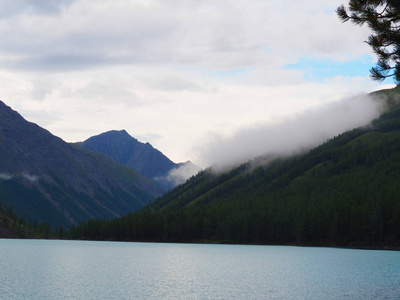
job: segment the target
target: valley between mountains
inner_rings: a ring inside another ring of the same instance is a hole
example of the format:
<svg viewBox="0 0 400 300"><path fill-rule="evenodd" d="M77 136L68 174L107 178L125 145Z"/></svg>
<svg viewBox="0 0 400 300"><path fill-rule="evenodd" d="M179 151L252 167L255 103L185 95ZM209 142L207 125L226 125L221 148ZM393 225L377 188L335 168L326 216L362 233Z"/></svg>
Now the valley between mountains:
<svg viewBox="0 0 400 300"><path fill-rule="evenodd" d="M254 158L223 172L214 172L212 168L200 171L194 167L194 174L185 182L174 182L169 175L182 166L172 162L149 144L142 144L124 131L110 131L76 144L68 144L36 125L28 122L5 105L1 103L0 144L1 161L0 188L0 203L7 211L10 207L20 216L50 223L56 236L64 238L80 239L131 241L272 244L385 248L398 249L400 244L400 90L399 87L370 94L377 101L381 101L386 107L386 111L371 123L340 134L317 147L291 156ZM148 159L148 168L142 163ZM133 154L134 147L141 150Z"/></svg>
<svg viewBox="0 0 400 300"><path fill-rule="evenodd" d="M184 179L169 174L181 168L191 168L195 173L200 169L190 162L175 164L149 144L140 143L124 131L113 131L91 138L81 143L69 144L37 125L27 121L4 103L0 101L0 204L5 208L10 208L19 216L31 221L46 222L52 227L60 226L66 228L91 219L112 219L136 210L150 203Z"/></svg>

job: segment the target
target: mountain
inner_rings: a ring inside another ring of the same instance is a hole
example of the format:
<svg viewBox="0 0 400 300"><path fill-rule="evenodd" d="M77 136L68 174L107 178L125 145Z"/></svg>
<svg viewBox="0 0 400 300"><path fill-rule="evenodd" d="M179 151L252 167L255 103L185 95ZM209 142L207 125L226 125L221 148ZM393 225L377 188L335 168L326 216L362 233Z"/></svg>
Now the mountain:
<svg viewBox="0 0 400 300"><path fill-rule="evenodd" d="M33 123L27 121L17 113L0 101L0 204L7 208L11 206L18 215L41 222L47 222L54 226L61 226L68 227L90 218L114 218L135 210L153 201L162 191L151 181L134 171L118 163L107 156L90 151L77 145L70 145L46 130Z"/></svg>
<svg viewBox="0 0 400 300"><path fill-rule="evenodd" d="M118 131L112 130L89 138L80 144L84 147L93 151L106 154L122 164L134 170L157 183L163 190L169 190L177 185L182 183L191 176L197 173L201 169L189 161L185 163L176 164L149 143L142 143L128 134L125 130Z"/></svg>
<svg viewBox="0 0 400 300"><path fill-rule="evenodd" d="M207 242L328 246L400 248L400 108L399 104L400 92L399 88L372 94L379 101L386 101L391 109L368 126L348 131L305 153L285 158L260 158L237 167L221 175L206 169L178 187L167 193L142 210L107 222L96 222L97 226L84 224L73 228L69 233L71 238L88 237L95 239L136 240L175 242Z"/></svg>

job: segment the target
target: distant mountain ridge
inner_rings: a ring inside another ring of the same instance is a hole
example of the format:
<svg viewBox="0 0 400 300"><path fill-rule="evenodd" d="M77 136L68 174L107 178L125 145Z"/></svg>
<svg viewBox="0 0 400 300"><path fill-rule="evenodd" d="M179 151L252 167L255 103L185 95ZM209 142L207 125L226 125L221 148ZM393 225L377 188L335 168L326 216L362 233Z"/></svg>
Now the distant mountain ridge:
<svg viewBox="0 0 400 300"><path fill-rule="evenodd" d="M140 208L162 194L162 190L152 182L138 173L116 162L107 156L90 151L77 145L70 145L46 130L33 123L27 121L16 112L0 101L0 203L6 207L12 206L15 212L28 218L48 222L54 226L59 225L67 227L90 218L103 218L108 219L122 215Z"/></svg>
<svg viewBox="0 0 400 300"><path fill-rule="evenodd" d="M142 143L130 135L124 130L112 130L89 138L80 144L85 148L94 151L105 154L122 164L134 170L157 183L163 190L168 190L183 182L189 177L197 173L201 169L189 161L185 163L178 164L173 162L161 152L148 143ZM179 174L175 174L178 170L183 171Z"/></svg>
<svg viewBox="0 0 400 300"><path fill-rule="evenodd" d="M107 222L96 222L97 228L91 224L83 224L69 232L71 238L85 237L92 239L170 242L195 242L302 245L400 249L400 85L396 88L372 93L376 101L381 101L389 109L370 124L343 133L307 152L287 157L268 158L262 163L262 159L243 164L225 173L217 174L208 169L201 172L182 185L165 194L142 210Z"/></svg>
<svg viewBox="0 0 400 300"><path fill-rule="evenodd" d="M179 166L173 162L158 150L154 148L148 143L142 143L130 135L124 130L112 130L89 138L82 143L82 146L90 150L106 154L121 163L133 169L148 178L152 178L165 175L172 169Z"/></svg>

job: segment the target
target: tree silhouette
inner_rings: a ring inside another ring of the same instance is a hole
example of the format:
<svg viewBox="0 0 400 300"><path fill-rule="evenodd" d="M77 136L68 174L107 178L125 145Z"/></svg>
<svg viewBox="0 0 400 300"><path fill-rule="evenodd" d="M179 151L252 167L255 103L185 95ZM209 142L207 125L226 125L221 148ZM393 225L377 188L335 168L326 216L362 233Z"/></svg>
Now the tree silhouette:
<svg viewBox="0 0 400 300"><path fill-rule="evenodd" d="M371 76L374 80L382 81L389 77L393 77L396 83L400 84L400 0L350 0L348 8L343 5L339 6L336 11L340 19L344 22L350 21L361 26L366 23L372 29L373 33L366 42L371 46L374 52L378 57L377 65L370 70Z"/></svg>

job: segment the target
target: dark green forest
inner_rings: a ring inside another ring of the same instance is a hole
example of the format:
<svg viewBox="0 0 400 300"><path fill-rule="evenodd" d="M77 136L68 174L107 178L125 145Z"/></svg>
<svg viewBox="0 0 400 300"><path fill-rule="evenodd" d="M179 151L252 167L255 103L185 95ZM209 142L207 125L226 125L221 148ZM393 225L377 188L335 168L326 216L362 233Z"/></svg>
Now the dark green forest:
<svg viewBox="0 0 400 300"><path fill-rule="evenodd" d="M386 100L392 108L369 126L348 131L303 154L287 158L278 158L258 166L251 161L223 174L215 174L209 170L203 171L141 210L114 220L91 220L73 228L66 234L73 239L172 242L188 242L270 244L395 248L400 247L400 106L395 102L399 89L381 92L390 98Z"/></svg>
<svg viewBox="0 0 400 300"><path fill-rule="evenodd" d="M19 217L15 211L10 207L6 208L0 205L0 238L17 238L21 239L28 238L55 238L53 237L61 238L64 236L63 233L64 231L62 227L51 228L50 224L45 222L40 222L30 220L22 216Z"/></svg>

